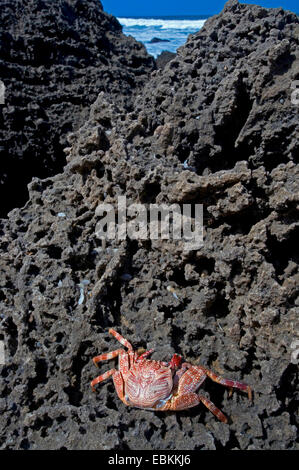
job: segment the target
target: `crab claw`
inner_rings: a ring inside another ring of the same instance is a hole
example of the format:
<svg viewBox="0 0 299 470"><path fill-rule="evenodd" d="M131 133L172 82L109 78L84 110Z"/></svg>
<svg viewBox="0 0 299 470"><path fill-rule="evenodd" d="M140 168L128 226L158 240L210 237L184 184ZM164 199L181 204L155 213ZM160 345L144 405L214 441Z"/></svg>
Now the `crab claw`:
<svg viewBox="0 0 299 470"><path fill-rule="evenodd" d="M169 364L170 368L176 370L180 365L182 361L182 357L180 355L176 354L174 354Z"/></svg>

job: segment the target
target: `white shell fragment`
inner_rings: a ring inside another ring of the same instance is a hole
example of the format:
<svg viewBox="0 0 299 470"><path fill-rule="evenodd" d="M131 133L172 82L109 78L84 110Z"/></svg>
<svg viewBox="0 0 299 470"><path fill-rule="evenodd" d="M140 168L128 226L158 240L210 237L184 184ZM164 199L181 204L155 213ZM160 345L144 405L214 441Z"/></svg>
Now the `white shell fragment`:
<svg viewBox="0 0 299 470"><path fill-rule="evenodd" d="M78 301L78 305L81 305L84 301L85 297L84 292L85 285L86 287L89 283L90 285L90 281L86 279L83 279L78 285L80 289L80 296Z"/></svg>
<svg viewBox="0 0 299 470"><path fill-rule="evenodd" d="M167 290L172 293L174 298L178 300L179 300L179 299L174 288L171 286L167 286Z"/></svg>
<svg viewBox="0 0 299 470"><path fill-rule="evenodd" d="M84 301L85 296L84 295L84 288L82 287L80 287L80 295L78 303L78 305L81 305Z"/></svg>

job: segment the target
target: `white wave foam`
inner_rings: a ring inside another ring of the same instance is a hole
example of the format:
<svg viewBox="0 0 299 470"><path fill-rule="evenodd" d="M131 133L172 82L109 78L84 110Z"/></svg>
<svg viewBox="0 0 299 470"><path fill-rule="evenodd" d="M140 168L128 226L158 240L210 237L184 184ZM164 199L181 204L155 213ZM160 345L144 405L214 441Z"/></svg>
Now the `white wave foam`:
<svg viewBox="0 0 299 470"><path fill-rule="evenodd" d="M123 18L119 17L118 20L122 26L129 27L143 27L141 26L148 27L158 27L162 29L179 29L194 30L194 31L198 30L202 27L206 20L200 19L202 20L172 20L158 19L136 18Z"/></svg>

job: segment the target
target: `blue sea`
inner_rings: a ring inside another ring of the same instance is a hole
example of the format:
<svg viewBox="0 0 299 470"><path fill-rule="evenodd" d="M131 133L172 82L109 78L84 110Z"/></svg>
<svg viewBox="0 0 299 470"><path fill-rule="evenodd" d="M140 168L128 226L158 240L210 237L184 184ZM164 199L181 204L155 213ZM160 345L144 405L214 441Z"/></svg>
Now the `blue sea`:
<svg viewBox="0 0 299 470"><path fill-rule="evenodd" d="M177 48L185 43L189 34L192 34L200 30L208 16L168 16L166 17L119 17L118 20L123 27L124 34L133 36L137 40L144 44L149 54L153 55L156 58L162 51L166 50L172 52L176 52ZM151 44L150 41L154 38L167 40L170 42L159 42Z"/></svg>

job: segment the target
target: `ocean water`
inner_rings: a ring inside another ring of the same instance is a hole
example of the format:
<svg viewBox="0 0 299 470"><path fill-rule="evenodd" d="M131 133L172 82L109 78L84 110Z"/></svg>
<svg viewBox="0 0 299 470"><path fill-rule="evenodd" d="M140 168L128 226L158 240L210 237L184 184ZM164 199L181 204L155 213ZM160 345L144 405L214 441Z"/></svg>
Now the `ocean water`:
<svg viewBox="0 0 299 470"><path fill-rule="evenodd" d="M119 17L118 20L123 27L124 34L133 36L137 40L144 44L149 54L153 55L156 58L162 51L166 50L172 52L176 52L177 48L185 43L189 34L192 34L200 30L207 18L206 16L194 16L184 17L178 16L172 17L155 17L149 18L139 17L133 18ZM160 42L152 44L150 42L154 37L161 39L167 40L170 42Z"/></svg>

